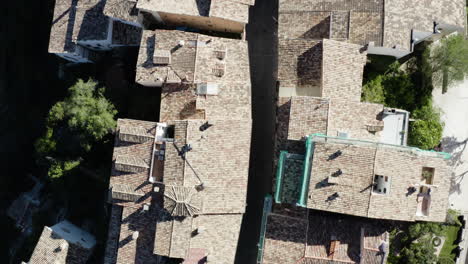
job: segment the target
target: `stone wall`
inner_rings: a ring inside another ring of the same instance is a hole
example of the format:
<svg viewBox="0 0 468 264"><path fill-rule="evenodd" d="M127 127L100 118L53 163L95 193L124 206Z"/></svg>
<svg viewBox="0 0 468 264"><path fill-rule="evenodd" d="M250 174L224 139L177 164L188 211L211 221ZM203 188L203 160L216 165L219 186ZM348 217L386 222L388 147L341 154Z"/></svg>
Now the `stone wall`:
<svg viewBox="0 0 468 264"><path fill-rule="evenodd" d="M361 97L361 93L363 73L363 69L366 62L366 52L361 51L360 46L337 41L323 39L323 62L322 77L323 81L322 88L322 97L359 102Z"/></svg>

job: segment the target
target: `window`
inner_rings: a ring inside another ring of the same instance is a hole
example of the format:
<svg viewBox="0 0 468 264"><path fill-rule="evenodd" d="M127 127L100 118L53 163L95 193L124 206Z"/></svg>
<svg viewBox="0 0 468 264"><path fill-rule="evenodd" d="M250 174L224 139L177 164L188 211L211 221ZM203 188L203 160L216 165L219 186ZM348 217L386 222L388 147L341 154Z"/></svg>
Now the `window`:
<svg viewBox="0 0 468 264"><path fill-rule="evenodd" d="M373 193L382 194L388 194L390 191L390 177L388 176L379 175L375 175L373 185Z"/></svg>
<svg viewBox="0 0 468 264"><path fill-rule="evenodd" d="M430 167L423 167L422 170L422 181L426 183L424 184L432 185L433 183L434 176L435 172L435 169Z"/></svg>

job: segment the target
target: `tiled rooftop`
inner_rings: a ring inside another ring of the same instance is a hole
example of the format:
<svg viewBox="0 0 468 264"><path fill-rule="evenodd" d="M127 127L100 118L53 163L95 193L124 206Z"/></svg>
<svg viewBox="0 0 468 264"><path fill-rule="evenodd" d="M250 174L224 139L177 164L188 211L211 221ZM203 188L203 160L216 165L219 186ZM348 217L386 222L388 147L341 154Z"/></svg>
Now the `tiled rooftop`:
<svg viewBox="0 0 468 264"><path fill-rule="evenodd" d="M293 217L285 215L281 209L276 212L268 215L267 227L265 237L263 260L262 264L294 264L299 263L330 264L353 263L385 263L386 256L378 249L382 245L388 251L388 243L389 237L384 228L364 219L336 215L322 214L318 212L309 211L304 218Z"/></svg>
<svg viewBox="0 0 468 264"><path fill-rule="evenodd" d="M383 105L368 103L354 102L343 100L322 98L307 96L294 96L289 98L284 97L280 103L281 115L287 116L287 119L278 119L278 125L277 140L282 141L284 144L279 148L286 150L284 145L286 144L285 140L294 141L302 140L310 134L319 133L331 136L337 136L339 132L347 133L350 138L357 138L375 141L379 141L381 132L370 129L369 126L383 126L382 116L384 109Z"/></svg>
<svg viewBox="0 0 468 264"><path fill-rule="evenodd" d="M158 12L159 17L164 23L177 26L189 26L193 28L197 28L225 32L235 32L242 33L244 25L248 23L249 7L253 5L255 0L185 0L179 1L165 0L161 1L157 0L140 1L137 2L137 7L144 12Z"/></svg>
<svg viewBox="0 0 468 264"><path fill-rule="evenodd" d="M45 264L68 263L85 264L91 254L96 242L95 238L90 234L67 221L63 221L51 227L45 226L28 263L31 264Z"/></svg>
<svg viewBox="0 0 468 264"><path fill-rule="evenodd" d="M154 31L144 30L137 65L137 72L136 81L142 84L147 84L154 83L159 79L160 82L172 83L197 83L214 82L220 84L237 82L250 84L250 76L247 44L245 41L221 38L181 31L157 30ZM165 64L158 63L162 58L157 57L164 51L167 53L169 63ZM220 77L216 70L221 68L223 72Z"/></svg>
<svg viewBox="0 0 468 264"><path fill-rule="evenodd" d="M373 42L375 46L406 51L411 51L411 36L412 30L431 33L434 31L434 21L441 24L450 25L461 28L465 28L466 13L463 0L447 1L410 1L354 0L350 1L338 0L279 0L279 37L293 39L301 38L310 39L328 38L363 45Z"/></svg>
<svg viewBox="0 0 468 264"><path fill-rule="evenodd" d="M278 79L280 87L279 96L283 97L294 96L318 96L354 101L360 101L362 83L363 69L366 62L366 52L362 51L359 45L352 44L326 39L321 40L301 39L280 39L278 50ZM335 82L339 78L341 82Z"/></svg>
<svg viewBox="0 0 468 264"><path fill-rule="evenodd" d="M305 181L307 193L304 206L314 209L373 218L388 219L406 221L431 221L440 222L445 220L448 203L448 194L450 182L450 169L446 162L446 154L419 150L415 148L364 141L313 135L312 138L310 167L304 166L301 175L301 181L308 177ZM433 175L430 181L423 177L423 171L430 169ZM379 183L376 175L381 175L387 179L385 183ZM289 177L285 170L283 177ZM292 178L300 177L297 175Z"/></svg>
<svg viewBox="0 0 468 264"><path fill-rule="evenodd" d="M107 49L111 45L138 45L141 37L141 30L136 22L136 12L133 7L128 1L120 0L57 0L55 5L49 44L49 52L59 54L67 53L72 54L77 53L77 44L88 46L98 49ZM119 21L113 20L112 24L109 22L109 16L114 16L122 20ZM112 31L109 32L110 26L112 26ZM124 22L124 20L130 23Z"/></svg>
<svg viewBox="0 0 468 264"><path fill-rule="evenodd" d="M78 1L62 0L57 0L55 4L54 14L49 45L49 52L55 53L74 52L75 48L76 42L80 40L105 40L107 37L108 24L109 24L107 17L103 15L103 12L105 1L97 0L90 0L86 1L82 0Z"/></svg>

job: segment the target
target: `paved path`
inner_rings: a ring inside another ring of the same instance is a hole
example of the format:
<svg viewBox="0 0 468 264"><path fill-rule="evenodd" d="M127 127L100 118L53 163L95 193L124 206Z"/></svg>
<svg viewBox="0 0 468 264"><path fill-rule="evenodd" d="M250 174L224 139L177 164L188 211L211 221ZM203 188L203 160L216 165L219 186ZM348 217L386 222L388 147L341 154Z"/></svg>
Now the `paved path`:
<svg viewBox="0 0 468 264"><path fill-rule="evenodd" d="M434 104L440 107L443 112L442 119L445 123L445 127L443 133L443 147L444 151L451 153L452 157L450 163L453 167L454 182L452 183L450 197L449 196L450 207L464 212L468 212L468 152L467 144L468 140L468 79L464 82L450 88L447 93L442 95L440 89L435 89L433 93Z"/></svg>
<svg viewBox="0 0 468 264"><path fill-rule="evenodd" d="M442 119L445 123L445 127L443 133L443 150L452 154L450 162L453 170L453 181L451 185L451 189L449 198L450 208L458 210L464 214L466 220L468 215L468 150L467 146L468 138L468 79L450 88L446 94L442 94L440 89L435 89L433 93L433 99L436 106L440 107L443 112ZM461 245L464 249L457 260L457 264L468 263L467 253L468 243L468 230L464 228L464 235Z"/></svg>

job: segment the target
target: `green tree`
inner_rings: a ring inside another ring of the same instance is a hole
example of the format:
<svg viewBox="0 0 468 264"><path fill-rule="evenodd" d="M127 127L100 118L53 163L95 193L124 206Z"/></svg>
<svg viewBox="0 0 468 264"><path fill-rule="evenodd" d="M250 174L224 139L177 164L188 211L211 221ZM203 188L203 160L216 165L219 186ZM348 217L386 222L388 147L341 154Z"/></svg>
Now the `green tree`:
<svg viewBox="0 0 468 264"><path fill-rule="evenodd" d="M455 35L441 40L439 45L435 45L431 54L430 58L435 84L441 86L444 94L450 85L457 81L461 81L468 76L468 40L461 35Z"/></svg>
<svg viewBox="0 0 468 264"><path fill-rule="evenodd" d="M411 76L400 69L400 64L397 62L390 64L388 69L384 74L378 75L368 81L363 87L362 96L362 100L367 102L384 104L384 106L413 110L415 98L414 90L414 86L412 82Z"/></svg>
<svg viewBox="0 0 468 264"><path fill-rule="evenodd" d="M113 104L104 97L104 88L96 88L97 84L91 80L85 82L81 79L69 89L69 96L63 101L56 103L50 110L48 118L48 124L53 126L65 122L70 130L74 131L79 134L82 138L86 139L91 138L98 141L115 128L116 124L114 117L117 112Z"/></svg>
<svg viewBox="0 0 468 264"><path fill-rule="evenodd" d="M385 101L385 105L389 107L402 108L410 111L413 109L415 100L414 87L412 80L409 74L400 69L400 64L396 62L391 64L388 71L385 74L382 84L384 88Z"/></svg>
<svg viewBox="0 0 468 264"><path fill-rule="evenodd" d="M444 124L441 122L440 115L440 111L432 106L432 102L430 102L426 105L425 105L413 112L413 118L417 119L416 121L412 122L410 126L409 137L409 145L415 146L419 148L428 150L433 148L439 144L442 137L443 128Z"/></svg>
<svg viewBox="0 0 468 264"><path fill-rule="evenodd" d="M419 238L418 242L412 243L407 247L403 248L400 253L399 263L410 264L433 263L437 262L437 257L435 254L435 249L431 243L430 238Z"/></svg>
<svg viewBox="0 0 468 264"><path fill-rule="evenodd" d="M69 95L62 101L56 103L49 112L47 119L46 133L36 141L35 148L40 160L53 160L49 165L49 170L48 174L50 178L59 178L78 165L82 155L89 151L95 143L100 141L115 128L116 122L114 118L117 112L113 104L104 97L104 88L97 88L97 83L91 80L85 82L79 79L76 84L69 88Z"/></svg>
<svg viewBox="0 0 468 264"><path fill-rule="evenodd" d="M378 75L378 76L368 82L363 86L362 93L362 101L373 103L385 104L384 88L382 84L384 77L383 75Z"/></svg>

